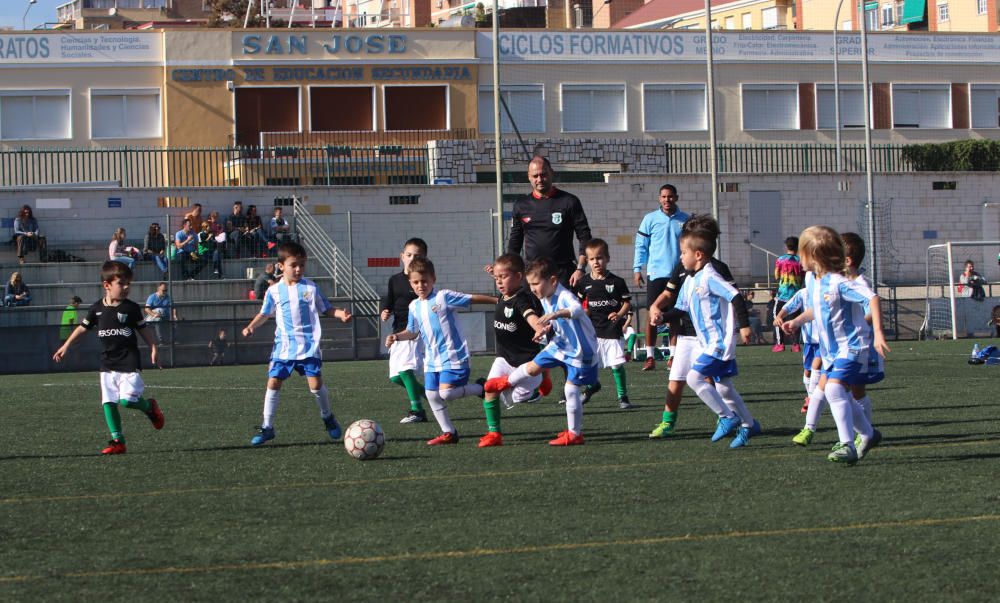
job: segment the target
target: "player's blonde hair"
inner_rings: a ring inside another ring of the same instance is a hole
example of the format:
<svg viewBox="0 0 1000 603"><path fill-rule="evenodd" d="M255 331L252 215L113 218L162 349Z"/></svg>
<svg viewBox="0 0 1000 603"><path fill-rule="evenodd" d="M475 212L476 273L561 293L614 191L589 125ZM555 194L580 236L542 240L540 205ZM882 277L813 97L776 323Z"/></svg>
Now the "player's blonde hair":
<svg viewBox="0 0 1000 603"><path fill-rule="evenodd" d="M806 228L799 237L799 254L809 261L811 269L818 274L835 272L842 273L845 268L845 250L843 241L837 231L827 226L816 225Z"/></svg>

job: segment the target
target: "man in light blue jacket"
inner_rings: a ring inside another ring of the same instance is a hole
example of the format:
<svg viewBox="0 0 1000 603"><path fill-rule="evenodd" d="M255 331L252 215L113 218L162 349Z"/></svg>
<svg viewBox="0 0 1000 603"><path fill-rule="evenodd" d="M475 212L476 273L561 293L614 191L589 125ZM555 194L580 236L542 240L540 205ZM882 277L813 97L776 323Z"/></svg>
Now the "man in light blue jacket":
<svg viewBox="0 0 1000 603"><path fill-rule="evenodd" d="M641 287L644 283L642 272L645 266L647 279L647 307L663 292L680 256L679 242L682 226L690 218L688 214L679 210L677 204L679 198L676 187L670 184L665 184L659 188L659 209L646 215L641 222L635 239L634 270L634 284ZM641 370L647 371L655 369L656 328L647 321L646 328L646 360Z"/></svg>

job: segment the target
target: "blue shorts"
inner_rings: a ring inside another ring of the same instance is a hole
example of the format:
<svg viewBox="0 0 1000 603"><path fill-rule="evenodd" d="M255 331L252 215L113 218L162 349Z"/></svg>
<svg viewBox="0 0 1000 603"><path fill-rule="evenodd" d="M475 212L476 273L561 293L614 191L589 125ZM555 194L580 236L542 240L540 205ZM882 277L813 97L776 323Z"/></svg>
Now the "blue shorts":
<svg viewBox="0 0 1000 603"><path fill-rule="evenodd" d="M309 358L300 360L286 360L272 359L269 366L268 377L284 380L291 376L293 370L304 376L311 377L320 377L322 370L322 361L318 358Z"/></svg>
<svg viewBox="0 0 1000 603"><path fill-rule="evenodd" d="M592 385L597 383L599 370L597 365L593 365L588 367L576 367L556 358L548 350L544 350L536 356L533 361L542 368L549 369L559 367L565 367L567 371L567 381L576 385Z"/></svg>
<svg viewBox="0 0 1000 603"><path fill-rule="evenodd" d="M843 358L837 358L827 370L828 379L832 380L836 380L849 385L859 385L867 383L867 371L865 371L865 364L854 360Z"/></svg>
<svg viewBox="0 0 1000 603"><path fill-rule="evenodd" d="M812 365L815 358L819 357L819 345L815 343L805 343L802 348L803 358L803 366L805 370L812 370Z"/></svg>
<svg viewBox="0 0 1000 603"><path fill-rule="evenodd" d="M718 382L722 379L737 376L738 372L736 361L735 359L727 360L722 360L706 354L700 354L692 365L692 369L707 377L711 377Z"/></svg>
<svg viewBox="0 0 1000 603"><path fill-rule="evenodd" d="M467 384L470 376L470 368L466 367L458 370L452 369L436 372L424 372L424 386L426 390L435 391L439 390L441 384L456 386L463 386Z"/></svg>

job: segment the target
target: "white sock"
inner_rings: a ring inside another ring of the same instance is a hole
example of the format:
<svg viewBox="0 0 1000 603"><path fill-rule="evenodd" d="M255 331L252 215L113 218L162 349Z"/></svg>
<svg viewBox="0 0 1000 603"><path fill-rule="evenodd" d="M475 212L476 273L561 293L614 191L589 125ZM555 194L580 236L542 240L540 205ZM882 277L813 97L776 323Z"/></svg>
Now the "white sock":
<svg viewBox="0 0 1000 603"><path fill-rule="evenodd" d="M872 404L870 398L866 395L857 401L861 406L867 419L870 424L872 423Z"/></svg>
<svg viewBox="0 0 1000 603"><path fill-rule="evenodd" d="M527 372L523 365L515 369L508 377L508 383L512 386L516 386L526 380L532 378Z"/></svg>
<svg viewBox="0 0 1000 603"><path fill-rule="evenodd" d="M273 427L273 420L280 401L280 390L276 390L266 389L264 404L264 409L262 427L267 428Z"/></svg>
<svg viewBox="0 0 1000 603"><path fill-rule="evenodd" d="M872 428L871 424L867 418L863 406L851 396L849 397L852 413L852 420L855 432L865 438L870 438L873 434Z"/></svg>
<svg viewBox="0 0 1000 603"><path fill-rule="evenodd" d="M732 384L732 379L728 377L716 383L716 389L727 407L741 419L742 426L747 427L753 427L755 420L740 395Z"/></svg>
<svg viewBox="0 0 1000 603"><path fill-rule="evenodd" d="M811 397L814 391L815 392L818 386L821 376L820 370L812 369L809 380L808 392Z"/></svg>
<svg viewBox="0 0 1000 603"><path fill-rule="evenodd" d="M817 386L810 395L810 399L806 417L806 427L816 432L816 427L826 402L825 391Z"/></svg>
<svg viewBox="0 0 1000 603"><path fill-rule="evenodd" d="M802 381L806 391L807 395L811 392L811 377L804 374L803 375Z"/></svg>
<svg viewBox="0 0 1000 603"><path fill-rule="evenodd" d="M447 406L443 403L441 396L437 390L426 390L426 397L429 404L442 432L453 433L458 433L451 421L447 410Z"/></svg>
<svg viewBox="0 0 1000 603"><path fill-rule="evenodd" d="M445 401L449 401L468 396L481 396L483 391L481 385L473 383L462 386L447 388L443 388L439 390L440 397Z"/></svg>
<svg viewBox="0 0 1000 603"><path fill-rule="evenodd" d="M565 407L567 418L568 430L579 436L582 432L582 422L583 412L582 397L580 387L572 383L567 381L564 388L566 402Z"/></svg>
<svg viewBox="0 0 1000 603"><path fill-rule="evenodd" d="M646 348L646 352L647 358L654 358L655 350L655 346L651 346L647 345Z"/></svg>
<svg viewBox="0 0 1000 603"><path fill-rule="evenodd" d="M828 382L825 389L825 394L838 430L838 437L840 442L854 449L853 410L852 412L853 400L846 388L840 383Z"/></svg>
<svg viewBox="0 0 1000 603"><path fill-rule="evenodd" d="M318 406L320 411L320 416L323 420L332 415L327 387L324 385L318 390L310 390L315 397Z"/></svg>
<svg viewBox="0 0 1000 603"><path fill-rule="evenodd" d="M710 384L705 381L705 376L694 370L690 370L687 376L687 384L709 408L719 416L729 418L733 416L733 412L727 406L717 390Z"/></svg>

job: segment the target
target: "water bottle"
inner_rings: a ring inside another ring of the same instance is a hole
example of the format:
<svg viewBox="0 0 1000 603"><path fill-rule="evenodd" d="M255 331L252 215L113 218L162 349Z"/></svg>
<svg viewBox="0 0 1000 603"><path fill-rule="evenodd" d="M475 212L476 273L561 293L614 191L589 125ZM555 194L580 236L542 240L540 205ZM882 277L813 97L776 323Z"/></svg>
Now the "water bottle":
<svg viewBox="0 0 1000 603"><path fill-rule="evenodd" d="M969 364L982 364L983 360L979 358L979 354L980 350L978 343L976 343L973 348L968 361Z"/></svg>

